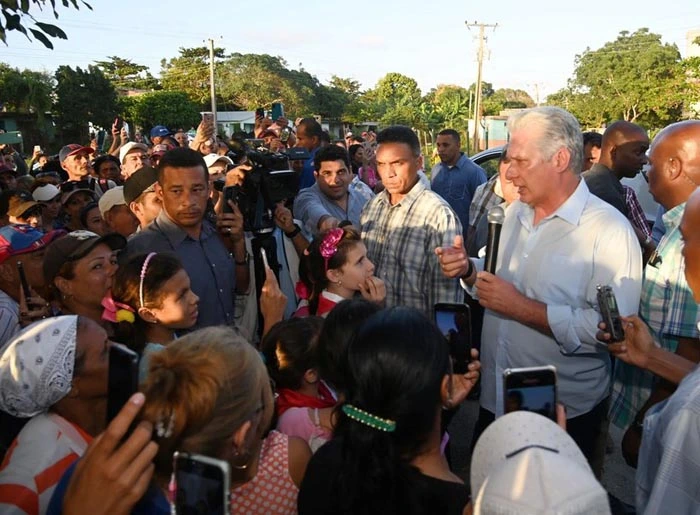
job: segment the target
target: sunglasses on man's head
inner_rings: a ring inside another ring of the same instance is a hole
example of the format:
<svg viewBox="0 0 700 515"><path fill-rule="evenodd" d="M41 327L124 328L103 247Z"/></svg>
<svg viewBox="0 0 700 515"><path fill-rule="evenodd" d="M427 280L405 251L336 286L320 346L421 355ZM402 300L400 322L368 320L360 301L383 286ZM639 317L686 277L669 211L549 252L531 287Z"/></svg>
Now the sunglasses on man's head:
<svg viewBox="0 0 700 515"><path fill-rule="evenodd" d="M60 188L63 193L68 193L80 189L85 189L90 190L90 181L86 180L81 180L79 181L68 181L61 184Z"/></svg>

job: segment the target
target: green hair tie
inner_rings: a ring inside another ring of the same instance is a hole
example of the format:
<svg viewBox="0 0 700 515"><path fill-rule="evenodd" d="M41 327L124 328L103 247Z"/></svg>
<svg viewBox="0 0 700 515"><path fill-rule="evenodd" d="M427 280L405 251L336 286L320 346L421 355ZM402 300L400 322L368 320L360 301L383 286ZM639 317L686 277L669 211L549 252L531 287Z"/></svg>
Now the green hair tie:
<svg viewBox="0 0 700 515"><path fill-rule="evenodd" d="M344 404L341 409L350 419L377 430L388 432L394 432L396 428L396 421L381 418L361 409L349 404Z"/></svg>

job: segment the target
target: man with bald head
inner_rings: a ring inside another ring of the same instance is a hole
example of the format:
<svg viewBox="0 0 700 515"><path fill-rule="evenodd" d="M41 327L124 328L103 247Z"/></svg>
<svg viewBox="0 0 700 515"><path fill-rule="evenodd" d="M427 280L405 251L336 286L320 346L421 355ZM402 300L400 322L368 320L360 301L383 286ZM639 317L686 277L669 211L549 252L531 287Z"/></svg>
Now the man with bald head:
<svg viewBox="0 0 700 515"><path fill-rule="evenodd" d="M663 219L666 231L657 248L645 266L639 315L649 328L656 344L660 347L697 363L700 359L700 349L696 324L698 308L685 276L685 264L682 256L683 242L680 224L689 198L700 183L700 121L686 121L670 125L658 134L651 145L648 174L650 193L666 210ZM622 428L633 425L633 429L640 424L648 407L669 395L673 390L672 386L660 382L654 383L652 374L619 362L615 369L611 421Z"/></svg>

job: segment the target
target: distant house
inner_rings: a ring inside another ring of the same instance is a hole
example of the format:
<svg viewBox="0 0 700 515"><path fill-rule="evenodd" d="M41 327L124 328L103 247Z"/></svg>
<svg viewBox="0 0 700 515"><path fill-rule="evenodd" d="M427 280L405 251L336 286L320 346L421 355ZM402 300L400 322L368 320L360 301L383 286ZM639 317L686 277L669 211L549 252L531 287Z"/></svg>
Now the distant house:
<svg viewBox="0 0 700 515"><path fill-rule="evenodd" d="M255 125L255 111L222 111L217 113L217 134L224 134L228 137L230 137L237 132L244 132L249 133L253 132Z"/></svg>

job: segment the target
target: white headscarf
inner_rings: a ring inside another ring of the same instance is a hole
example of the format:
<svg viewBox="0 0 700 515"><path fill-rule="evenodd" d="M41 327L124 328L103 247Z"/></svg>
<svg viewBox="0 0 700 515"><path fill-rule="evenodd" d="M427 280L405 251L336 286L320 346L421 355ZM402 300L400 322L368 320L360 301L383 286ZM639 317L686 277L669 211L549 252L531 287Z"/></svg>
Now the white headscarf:
<svg viewBox="0 0 700 515"><path fill-rule="evenodd" d="M27 418L46 411L70 392L74 372L78 317L73 315L48 318L34 323L15 336L5 348L0 358L0 409L14 416Z"/></svg>

